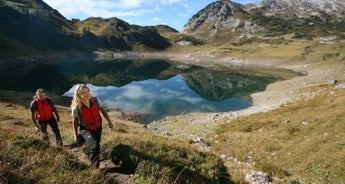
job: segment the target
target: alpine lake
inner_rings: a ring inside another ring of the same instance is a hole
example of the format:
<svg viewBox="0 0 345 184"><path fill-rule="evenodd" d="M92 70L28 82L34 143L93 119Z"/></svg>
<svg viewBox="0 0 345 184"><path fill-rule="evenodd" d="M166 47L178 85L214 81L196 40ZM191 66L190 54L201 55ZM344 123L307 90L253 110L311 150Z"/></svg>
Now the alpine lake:
<svg viewBox="0 0 345 184"><path fill-rule="evenodd" d="M268 84L302 75L302 74L290 70L242 66L209 64L195 65L164 59L117 59L113 60L81 59L45 59L45 60L16 63L3 67L0 77L1 83L1 89L20 91L34 91L38 88L45 88L50 93L58 94L63 96L72 97L74 89L78 83L87 83L93 95L98 97L109 109L117 109L125 111L140 113L141 123L145 124L172 115L178 115L185 112L225 112L243 109L252 106L250 94L264 90Z"/></svg>

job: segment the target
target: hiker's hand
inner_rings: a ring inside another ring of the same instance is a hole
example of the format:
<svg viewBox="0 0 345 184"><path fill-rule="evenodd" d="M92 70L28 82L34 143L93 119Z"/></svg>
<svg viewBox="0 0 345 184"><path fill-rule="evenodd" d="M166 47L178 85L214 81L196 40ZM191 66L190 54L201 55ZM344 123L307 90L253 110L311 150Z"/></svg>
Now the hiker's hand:
<svg viewBox="0 0 345 184"><path fill-rule="evenodd" d="M76 140L77 138L76 142L79 144L81 144L85 143L85 141L81 134L78 134Z"/></svg>
<svg viewBox="0 0 345 184"><path fill-rule="evenodd" d="M110 121L109 124L109 128L113 128L113 125Z"/></svg>
<svg viewBox="0 0 345 184"><path fill-rule="evenodd" d="M60 122L60 118L61 117L57 116L57 122Z"/></svg>
<svg viewBox="0 0 345 184"><path fill-rule="evenodd" d="M74 135L74 141L78 142L79 140L79 135Z"/></svg>
<svg viewBox="0 0 345 184"><path fill-rule="evenodd" d="M40 131L38 127L35 128L35 129L38 133Z"/></svg>

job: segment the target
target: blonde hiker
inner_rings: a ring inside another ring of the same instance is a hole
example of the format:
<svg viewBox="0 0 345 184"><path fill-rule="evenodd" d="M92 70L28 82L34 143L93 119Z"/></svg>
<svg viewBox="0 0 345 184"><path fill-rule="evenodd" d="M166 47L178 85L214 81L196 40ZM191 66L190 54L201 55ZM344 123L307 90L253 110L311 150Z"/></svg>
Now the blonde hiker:
<svg viewBox="0 0 345 184"><path fill-rule="evenodd" d="M108 122L109 128L114 127L104 105L97 97L93 97L88 86L85 84L79 84L75 89L71 105L72 115L73 119L74 139L79 142L78 133L78 126L80 130L80 133L83 138L89 145L90 149L89 154L89 158L92 167L98 168L100 160L99 156L100 152L100 146L102 130L102 119L99 111L101 111L103 115Z"/></svg>

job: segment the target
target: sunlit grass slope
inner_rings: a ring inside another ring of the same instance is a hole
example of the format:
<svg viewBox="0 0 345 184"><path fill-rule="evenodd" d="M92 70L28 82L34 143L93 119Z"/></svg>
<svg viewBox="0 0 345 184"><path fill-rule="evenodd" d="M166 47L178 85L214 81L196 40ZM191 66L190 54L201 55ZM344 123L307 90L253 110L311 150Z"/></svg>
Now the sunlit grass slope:
<svg viewBox="0 0 345 184"><path fill-rule="evenodd" d="M216 146L218 152L225 153L242 161L252 164L255 169L264 171L285 182L290 181L304 181L307 183L340 183L345 180L345 151L344 147L345 143L345 109L344 105L345 101L345 90L334 90L333 87L325 86L320 86L309 90L318 90L322 89L322 94L312 99L290 104L273 111L240 118L230 123L223 124L214 132L219 142Z"/></svg>
<svg viewBox="0 0 345 184"><path fill-rule="evenodd" d="M102 158L111 160L118 164L119 169L118 172L133 175L133 182L139 183L232 183L226 168L220 158L210 153L206 153L198 151L189 145L188 141L179 140L165 137L151 132L139 125L134 123L127 122L118 118L118 112L110 112L111 116L115 124L115 128L110 130L107 126L104 126L102 141ZM80 151L83 156L78 158L68 147L57 147L42 141L39 134L37 133L29 117L29 109L19 102L17 103L1 102L0 123L0 163L1 167L0 171L1 181L5 183L111 183L115 180L112 175L104 175L104 172L99 170L90 168L86 156L88 150L86 143L81 147ZM65 107L59 106L60 115L61 117L60 128L65 146L66 145L73 143L70 115L69 110ZM53 144L53 134L50 134L50 138ZM24 101L29 100L29 97L25 97Z"/></svg>

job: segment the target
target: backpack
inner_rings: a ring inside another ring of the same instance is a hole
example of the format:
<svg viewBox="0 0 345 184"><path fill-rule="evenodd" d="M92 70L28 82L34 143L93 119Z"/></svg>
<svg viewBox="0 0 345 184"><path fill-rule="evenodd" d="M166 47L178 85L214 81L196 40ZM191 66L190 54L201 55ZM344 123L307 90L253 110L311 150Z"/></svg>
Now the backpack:
<svg viewBox="0 0 345 184"><path fill-rule="evenodd" d="M96 97L92 97L90 100L92 101L90 102L93 102L96 106L99 110L100 109L99 105L98 100ZM79 105L75 108L77 108L78 119L81 120L81 110Z"/></svg>
<svg viewBox="0 0 345 184"><path fill-rule="evenodd" d="M99 119L100 117L99 121L94 122L96 123L87 124L82 121L83 119L82 114L82 110L80 105L79 104L76 108L80 127L82 128L82 127L89 130L94 130L99 127L98 126L102 124L102 118L100 114L99 115ZM97 110L99 111L100 109L98 101L96 97L92 97L90 100L91 104L90 105L90 109L93 105L96 106Z"/></svg>
<svg viewBox="0 0 345 184"><path fill-rule="evenodd" d="M36 109L35 115L36 117L36 119L43 121L49 120L51 118L55 116L53 116L52 107L52 102L50 98L46 97L44 100L44 103L42 105L43 108L47 108L47 102L49 105L49 109L39 109L39 104L38 104L40 100L37 98L36 98L32 101L32 105L34 105Z"/></svg>

